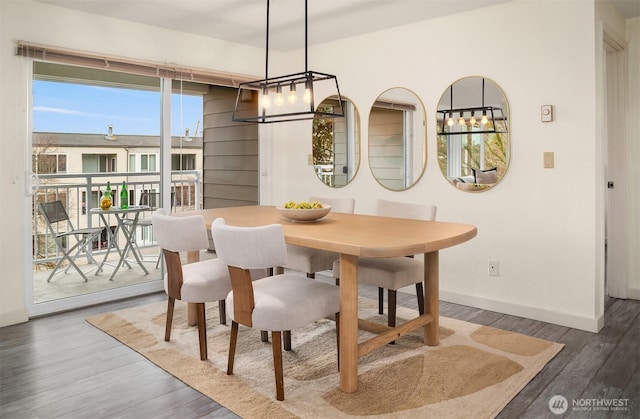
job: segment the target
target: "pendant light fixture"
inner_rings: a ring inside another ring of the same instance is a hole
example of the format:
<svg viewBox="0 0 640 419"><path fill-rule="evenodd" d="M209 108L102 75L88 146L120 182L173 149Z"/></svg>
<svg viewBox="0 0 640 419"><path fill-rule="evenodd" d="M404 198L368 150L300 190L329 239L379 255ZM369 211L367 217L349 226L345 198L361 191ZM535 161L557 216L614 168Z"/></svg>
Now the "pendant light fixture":
<svg viewBox="0 0 640 419"><path fill-rule="evenodd" d="M506 119L502 108L494 106L485 106L485 79L482 77L482 89L481 106L477 107L457 108L454 107L453 93L453 85L449 85L450 93L450 103L449 109L442 110L438 110L438 118L441 129L439 135L460 135L469 133L476 134L508 133ZM460 130L453 130L454 123L453 116L459 114L458 125ZM481 115L480 124L480 130L475 130L474 128L478 122L476 118L476 114ZM468 119L465 117L469 115Z"/></svg>
<svg viewBox="0 0 640 419"><path fill-rule="evenodd" d="M265 78L261 80L240 83L235 106L232 117L233 121L261 123L269 123L311 119L317 116L322 117L344 117L344 110L336 76L329 74L308 70L308 23L307 0L305 0L305 67L304 72L274 77L269 77L269 30L270 0L267 0ZM338 105L331 112L315 108L324 97L337 97ZM255 105L256 98L258 103L257 112Z"/></svg>

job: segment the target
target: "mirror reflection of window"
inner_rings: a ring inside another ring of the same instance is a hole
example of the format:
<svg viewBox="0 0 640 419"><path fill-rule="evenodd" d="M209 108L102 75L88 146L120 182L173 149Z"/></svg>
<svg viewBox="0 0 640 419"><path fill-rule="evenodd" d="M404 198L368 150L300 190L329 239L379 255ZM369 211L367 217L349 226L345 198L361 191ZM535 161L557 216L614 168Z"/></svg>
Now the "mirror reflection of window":
<svg viewBox="0 0 640 419"><path fill-rule="evenodd" d="M440 99L437 112L438 148L438 160L441 171L448 181L459 189L467 191L481 191L489 189L499 182L507 171L510 158L509 113L506 98L501 89L492 81L482 77L468 77L457 81L447 88Z"/></svg>
<svg viewBox="0 0 640 419"><path fill-rule="evenodd" d="M358 111L351 101L343 97L344 117L333 118L329 117L315 117L312 126L312 146L313 168L319 179L326 185L332 187L341 187L347 185L355 176L359 167L360 155L360 125ZM337 98L331 97L323 101L318 108L330 112L339 106Z"/></svg>
<svg viewBox="0 0 640 419"><path fill-rule="evenodd" d="M407 89L396 88L388 90L378 97L371 109L369 119L369 162L372 173L378 182L386 188L393 190L404 190L415 184L421 177L426 165L425 128L426 124L424 108L415 94Z"/></svg>

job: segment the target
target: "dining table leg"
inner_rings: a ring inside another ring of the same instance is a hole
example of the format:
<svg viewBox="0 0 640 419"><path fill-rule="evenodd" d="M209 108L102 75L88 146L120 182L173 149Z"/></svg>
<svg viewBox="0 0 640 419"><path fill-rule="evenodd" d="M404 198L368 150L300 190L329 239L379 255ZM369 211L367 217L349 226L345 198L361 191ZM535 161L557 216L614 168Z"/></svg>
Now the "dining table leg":
<svg viewBox="0 0 640 419"><path fill-rule="evenodd" d="M187 322L189 326L194 326L198 324L196 310L196 303L187 303ZM192 251L187 253L187 263L192 263L200 261L200 251Z"/></svg>
<svg viewBox="0 0 640 419"><path fill-rule="evenodd" d="M424 254L424 287L425 313L432 315L432 321L425 326L424 339L424 343L430 346L437 346L439 343L439 251L433 251Z"/></svg>
<svg viewBox="0 0 640 419"><path fill-rule="evenodd" d="M358 387L358 292L358 284L357 277L358 257L352 255L340 254L340 314L339 318L340 348L340 388L343 392L350 393L357 391Z"/></svg>

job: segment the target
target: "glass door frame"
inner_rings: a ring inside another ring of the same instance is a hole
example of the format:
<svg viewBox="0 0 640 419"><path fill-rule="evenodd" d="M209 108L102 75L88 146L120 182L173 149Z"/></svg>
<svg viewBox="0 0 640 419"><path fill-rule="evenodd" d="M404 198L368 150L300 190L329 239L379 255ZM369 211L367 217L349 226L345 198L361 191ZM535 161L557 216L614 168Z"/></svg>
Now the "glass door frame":
<svg viewBox="0 0 640 419"><path fill-rule="evenodd" d="M163 291L164 265L161 266L159 279L132 285L59 299L34 303L34 272L32 258L32 214L33 198L31 193L37 193L29 187L25 192L25 199L24 258L25 276L24 280L25 302L25 307L30 318L44 315L126 298ZM160 184L163 208L170 210L171 206L171 106L172 78L160 78L161 114L160 141ZM25 70L27 74L26 93L28 97L28 136L25 142L26 152L25 164L27 183L30 187L33 169L31 160L33 139L33 95L34 59L25 60Z"/></svg>

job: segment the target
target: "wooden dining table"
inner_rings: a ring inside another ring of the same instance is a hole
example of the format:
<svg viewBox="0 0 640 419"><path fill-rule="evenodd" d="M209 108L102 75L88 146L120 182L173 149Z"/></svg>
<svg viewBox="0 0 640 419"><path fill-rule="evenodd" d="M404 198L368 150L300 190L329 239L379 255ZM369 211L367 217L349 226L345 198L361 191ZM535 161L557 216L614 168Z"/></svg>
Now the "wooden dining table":
<svg viewBox="0 0 640 419"><path fill-rule="evenodd" d="M331 212L320 220L309 223L294 222L284 218L274 206L244 206L210 209L182 213L182 215L203 214L208 230L216 217L224 218L227 224L237 226L257 226L271 224L282 224L286 243L306 247L336 252L340 255L340 323L339 327L340 363L340 389L349 394L358 390L358 361L360 357L420 327L424 327L424 344L434 346L439 344L439 251L469 240L476 236L477 230L474 225L436 221L431 221ZM386 258L420 254L424 254L424 288L425 313L394 327L373 323L358 318L358 257ZM358 334L359 327L377 333L372 337L359 343ZM191 262L197 259L197 254L187 256Z"/></svg>

